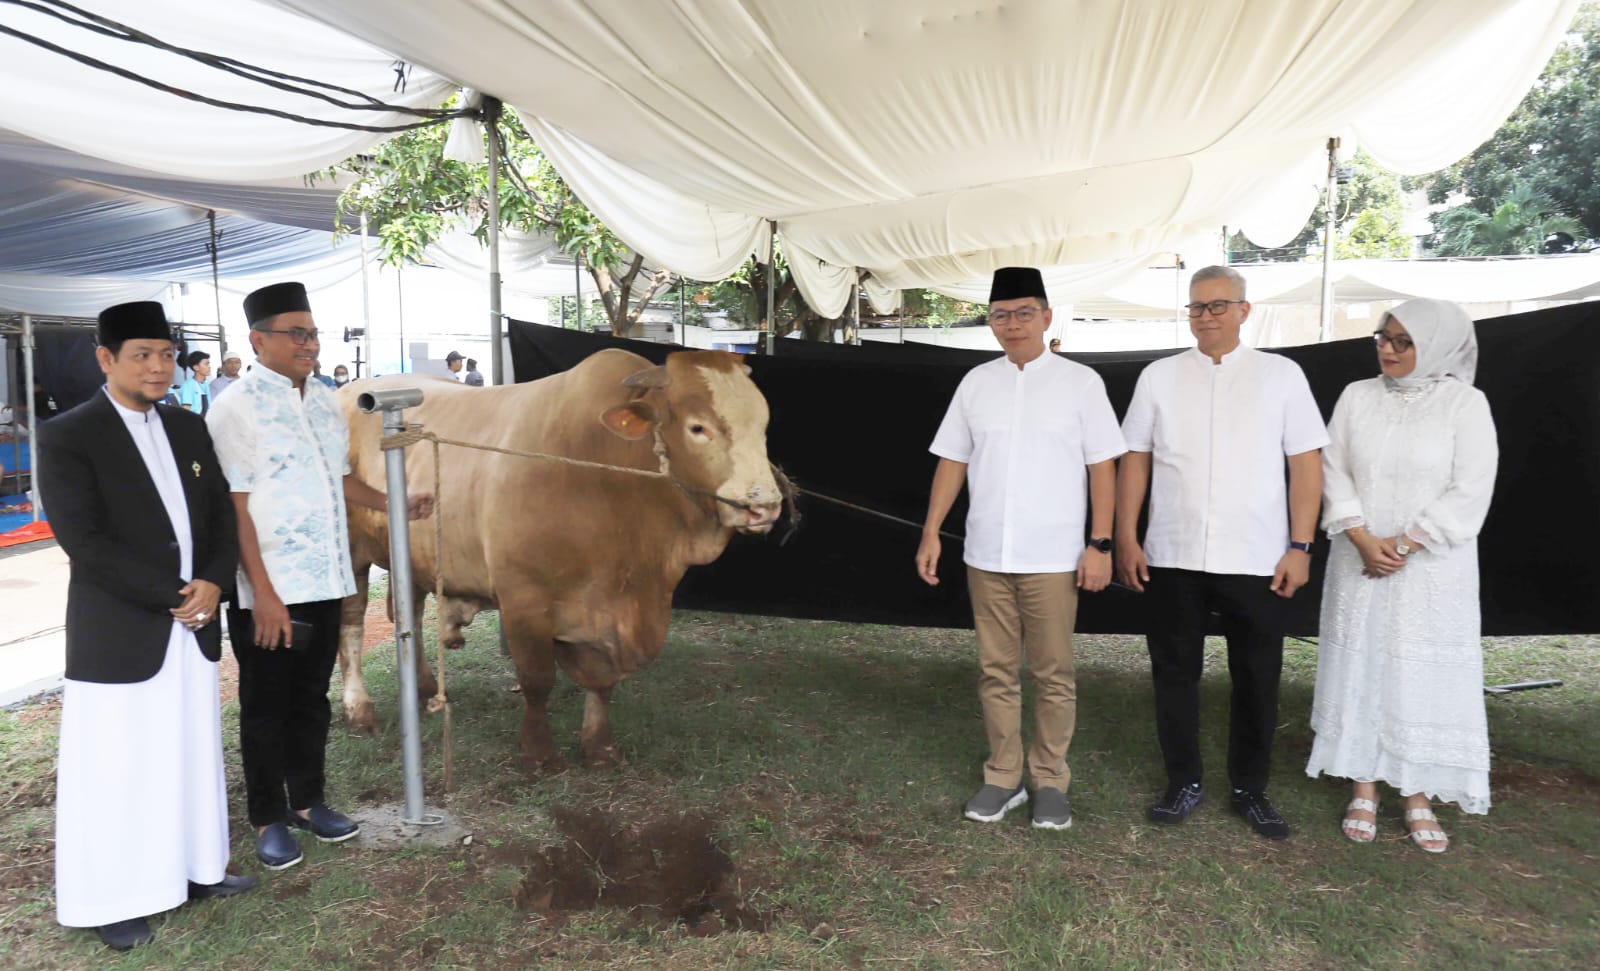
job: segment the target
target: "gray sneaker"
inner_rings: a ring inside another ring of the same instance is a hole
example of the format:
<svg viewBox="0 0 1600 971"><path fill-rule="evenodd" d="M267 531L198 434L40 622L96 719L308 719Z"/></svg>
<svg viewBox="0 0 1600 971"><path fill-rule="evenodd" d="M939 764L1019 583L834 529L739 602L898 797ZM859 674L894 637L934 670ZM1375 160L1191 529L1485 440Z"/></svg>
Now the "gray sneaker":
<svg viewBox="0 0 1600 971"><path fill-rule="evenodd" d="M1052 787L1039 787L1033 794L1032 827L1044 829L1064 829L1072 827L1072 818L1070 805L1066 792Z"/></svg>
<svg viewBox="0 0 1600 971"><path fill-rule="evenodd" d="M1028 794L1024 786L1018 785L1014 790L995 785L985 784L967 803L964 812L965 818L980 822L996 822L1003 818L1008 811L1028 801Z"/></svg>

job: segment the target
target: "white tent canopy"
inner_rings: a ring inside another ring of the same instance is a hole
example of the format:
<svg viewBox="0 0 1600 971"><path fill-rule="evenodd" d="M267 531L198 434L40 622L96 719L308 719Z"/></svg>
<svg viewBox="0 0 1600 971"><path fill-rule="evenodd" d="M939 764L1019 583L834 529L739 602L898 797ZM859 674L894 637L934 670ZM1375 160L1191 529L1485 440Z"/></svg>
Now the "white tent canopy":
<svg viewBox="0 0 1600 971"><path fill-rule="evenodd" d="M621 0L445 0L397 5L385 0L277 0L514 105L567 181L609 226L648 258L693 278L718 279L763 246L767 219L776 220L807 301L822 313L838 313L860 268L884 287L957 287L1005 264L1139 263L1230 224L1269 245L1297 232L1312 208L1329 135L1360 143L1379 163L1401 172L1429 171L1453 162L1492 134L1535 79L1571 18L1577 0L1129 0L1117 4L1040 0L690 0L644 5Z"/></svg>

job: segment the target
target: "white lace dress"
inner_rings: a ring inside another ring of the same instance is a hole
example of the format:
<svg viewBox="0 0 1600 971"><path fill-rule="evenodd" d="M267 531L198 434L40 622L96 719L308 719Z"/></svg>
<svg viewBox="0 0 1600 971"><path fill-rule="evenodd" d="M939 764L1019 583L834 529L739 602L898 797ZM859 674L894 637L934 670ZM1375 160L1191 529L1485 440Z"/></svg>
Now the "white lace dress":
<svg viewBox="0 0 1600 971"><path fill-rule="evenodd" d="M1486 813L1490 805L1488 774L1490 758L1483 693L1477 536L1490 504L1498 458L1495 432L1487 401L1479 390L1456 380L1441 380L1423 388L1402 389L1376 378L1349 384L1335 407L1324 457L1324 526L1333 538L1322 599L1316 686L1311 721L1316 736L1306 774L1385 782L1406 794L1420 791L1471 813ZM1342 532L1360 523L1380 538L1404 533L1424 545L1397 573L1377 580L1363 577L1360 553Z"/></svg>

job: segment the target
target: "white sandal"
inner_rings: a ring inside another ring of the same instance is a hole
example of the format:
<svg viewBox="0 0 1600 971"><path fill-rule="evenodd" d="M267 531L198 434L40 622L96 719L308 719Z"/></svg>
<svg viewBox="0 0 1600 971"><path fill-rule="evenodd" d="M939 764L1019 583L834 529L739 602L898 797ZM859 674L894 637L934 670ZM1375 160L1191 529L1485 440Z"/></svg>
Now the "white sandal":
<svg viewBox="0 0 1600 971"><path fill-rule="evenodd" d="M1358 843L1371 843L1375 838L1376 830L1375 821L1351 819L1348 814L1355 811L1365 811L1377 816L1377 804L1372 800L1354 797L1346 807L1345 816L1341 823L1341 829L1346 838Z"/></svg>
<svg viewBox="0 0 1600 971"><path fill-rule="evenodd" d="M1448 835L1436 827L1431 829L1411 829L1409 836L1423 851L1436 854L1445 852L1448 847ZM1405 819L1408 825L1414 821L1424 821L1438 824L1437 818L1430 808L1415 808L1405 811ZM1424 845L1428 842L1436 842L1444 844L1436 847Z"/></svg>

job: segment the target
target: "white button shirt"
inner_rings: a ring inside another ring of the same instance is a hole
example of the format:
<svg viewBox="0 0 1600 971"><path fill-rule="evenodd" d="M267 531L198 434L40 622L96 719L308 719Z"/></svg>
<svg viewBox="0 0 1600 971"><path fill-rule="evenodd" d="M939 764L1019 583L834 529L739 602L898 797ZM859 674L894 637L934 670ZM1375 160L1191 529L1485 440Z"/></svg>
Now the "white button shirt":
<svg viewBox="0 0 1600 971"><path fill-rule="evenodd" d="M962 380L929 450L935 455L967 464L969 503L964 550L964 563L982 570L1004 573L1054 573L1075 571L1084 549L1087 496L1087 466L1118 457L1126 449L1100 376L1089 368L1047 352L1020 368L1003 357L973 368Z"/></svg>
<svg viewBox="0 0 1600 971"><path fill-rule="evenodd" d="M255 527L263 562L275 592L286 605L343 598L355 592L342 481L348 470L349 428L333 392L316 379L306 379L303 397L288 378L262 365L239 378L212 406L206 418L216 452L232 492L249 494L248 510ZM253 591L241 567L236 605L247 610L253 606Z"/></svg>
<svg viewBox="0 0 1600 971"><path fill-rule="evenodd" d="M1325 426L1301 368L1289 359L1241 345L1217 363L1195 348L1151 363L1141 374L1121 428L1130 451L1151 452L1153 469L1145 553L1150 566L1223 574L1271 576L1288 546L1289 532L1285 457L1323 448L1328 442Z"/></svg>

